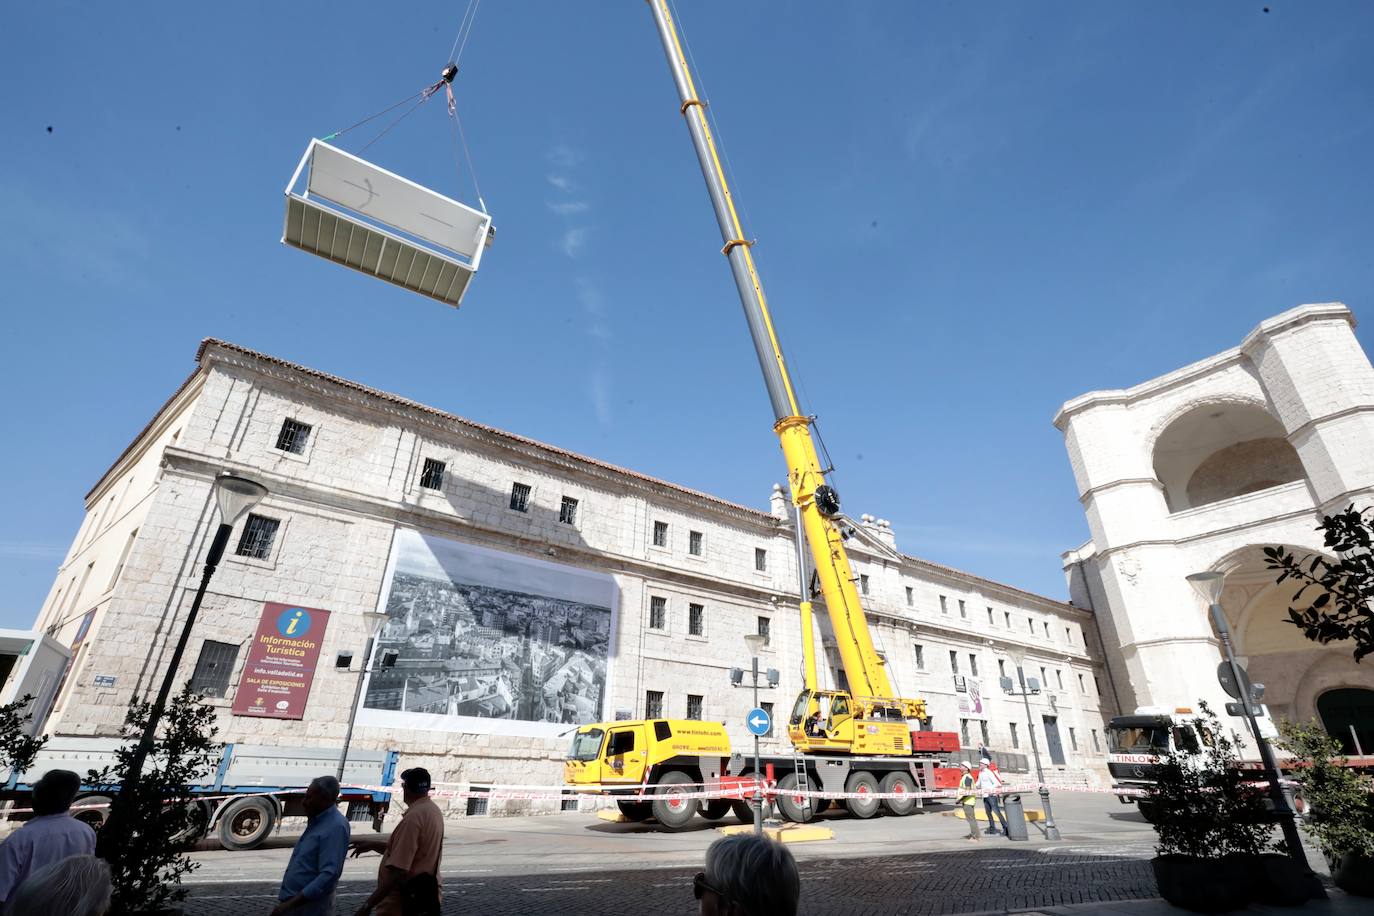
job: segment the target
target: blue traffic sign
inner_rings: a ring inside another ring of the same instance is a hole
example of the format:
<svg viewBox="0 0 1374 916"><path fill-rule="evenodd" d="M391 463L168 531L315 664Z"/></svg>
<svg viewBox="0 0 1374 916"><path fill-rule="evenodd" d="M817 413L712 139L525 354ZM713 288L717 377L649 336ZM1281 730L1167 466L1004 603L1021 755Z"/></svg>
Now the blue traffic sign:
<svg viewBox="0 0 1374 916"><path fill-rule="evenodd" d="M762 708L756 707L749 712L746 718L746 725L751 734L757 737L762 737L770 731L772 726L770 714Z"/></svg>

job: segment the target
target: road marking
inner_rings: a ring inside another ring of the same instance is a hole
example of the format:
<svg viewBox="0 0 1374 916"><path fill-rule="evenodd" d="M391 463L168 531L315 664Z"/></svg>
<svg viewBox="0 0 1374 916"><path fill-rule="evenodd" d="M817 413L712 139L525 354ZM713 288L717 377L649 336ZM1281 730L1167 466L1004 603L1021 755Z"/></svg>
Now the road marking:
<svg viewBox="0 0 1374 916"><path fill-rule="evenodd" d="M562 891L588 891L592 888L580 887L541 887L539 888L521 888L521 892L539 892Z"/></svg>

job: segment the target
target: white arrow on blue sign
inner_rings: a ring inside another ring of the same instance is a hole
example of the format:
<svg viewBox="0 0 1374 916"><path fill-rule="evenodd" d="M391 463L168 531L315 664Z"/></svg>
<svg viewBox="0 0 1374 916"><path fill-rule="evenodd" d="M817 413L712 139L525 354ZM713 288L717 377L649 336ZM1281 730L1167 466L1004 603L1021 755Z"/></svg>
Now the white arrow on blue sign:
<svg viewBox="0 0 1374 916"><path fill-rule="evenodd" d="M762 708L756 707L749 712L746 718L746 725L751 734L757 737L761 737L767 734L771 728L771 715Z"/></svg>

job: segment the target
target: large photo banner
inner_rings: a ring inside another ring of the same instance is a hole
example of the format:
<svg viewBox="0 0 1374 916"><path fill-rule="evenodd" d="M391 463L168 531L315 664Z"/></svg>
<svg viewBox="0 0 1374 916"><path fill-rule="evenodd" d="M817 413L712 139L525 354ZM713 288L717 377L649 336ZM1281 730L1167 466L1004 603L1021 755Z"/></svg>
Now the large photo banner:
<svg viewBox="0 0 1374 916"><path fill-rule="evenodd" d="M264 608L241 674L232 710L237 715L290 719L303 718L329 615L325 610L268 602Z"/></svg>
<svg viewBox="0 0 1374 916"><path fill-rule="evenodd" d="M388 617L377 643L358 724L551 737L576 724L604 719L618 592L613 576L398 528L395 535L378 609ZM394 667L379 670L376 663L388 649L399 653Z"/></svg>

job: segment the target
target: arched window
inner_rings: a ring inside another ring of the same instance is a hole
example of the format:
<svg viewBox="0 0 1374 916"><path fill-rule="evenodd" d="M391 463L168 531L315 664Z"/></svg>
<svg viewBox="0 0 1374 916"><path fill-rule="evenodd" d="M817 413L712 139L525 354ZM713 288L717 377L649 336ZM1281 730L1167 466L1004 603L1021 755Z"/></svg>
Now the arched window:
<svg viewBox="0 0 1374 916"><path fill-rule="evenodd" d="M1302 479L1305 472L1295 449L1287 440L1282 425L1261 406L1245 404L1211 404L1197 407L1172 422L1156 440L1153 459L1156 476L1163 485L1170 512L1178 512Z"/></svg>
<svg viewBox="0 0 1374 916"><path fill-rule="evenodd" d="M1317 711L1328 734L1341 741L1344 754L1353 755L1359 750L1366 754L1374 754L1374 690L1359 688L1340 688L1325 692L1317 700Z"/></svg>

